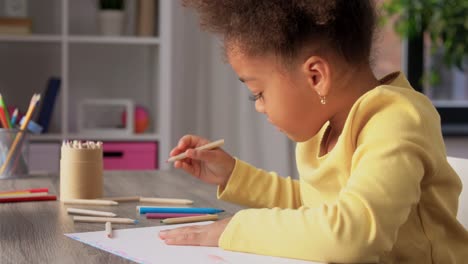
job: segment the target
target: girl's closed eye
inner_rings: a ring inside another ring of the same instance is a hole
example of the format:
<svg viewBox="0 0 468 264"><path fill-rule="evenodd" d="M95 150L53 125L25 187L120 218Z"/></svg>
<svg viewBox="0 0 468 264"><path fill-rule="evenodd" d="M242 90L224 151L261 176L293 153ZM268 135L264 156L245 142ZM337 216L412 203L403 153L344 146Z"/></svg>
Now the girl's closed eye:
<svg viewBox="0 0 468 264"><path fill-rule="evenodd" d="M253 94L249 96L249 100L254 101L254 102L258 100L263 98L263 93L261 92L259 93Z"/></svg>

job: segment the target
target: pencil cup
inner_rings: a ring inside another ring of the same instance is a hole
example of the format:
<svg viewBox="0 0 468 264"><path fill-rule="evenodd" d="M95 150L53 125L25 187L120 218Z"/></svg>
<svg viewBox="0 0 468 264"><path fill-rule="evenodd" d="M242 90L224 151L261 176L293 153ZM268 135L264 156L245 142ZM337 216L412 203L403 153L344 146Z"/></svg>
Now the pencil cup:
<svg viewBox="0 0 468 264"><path fill-rule="evenodd" d="M60 200L71 199L93 199L102 197L103 191L103 157L102 144L89 143L78 143L75 141L74 143L70 142L63 143L61 150L60 171Z"/></svg>
<svg viewBox="0 0 468 264"><path fill-rule="evenodd" d="M27 161L29 147L28 142L28 133L24 131L17 129L0 129L0 179L19 178L28 176L29 172Z"/></svg>

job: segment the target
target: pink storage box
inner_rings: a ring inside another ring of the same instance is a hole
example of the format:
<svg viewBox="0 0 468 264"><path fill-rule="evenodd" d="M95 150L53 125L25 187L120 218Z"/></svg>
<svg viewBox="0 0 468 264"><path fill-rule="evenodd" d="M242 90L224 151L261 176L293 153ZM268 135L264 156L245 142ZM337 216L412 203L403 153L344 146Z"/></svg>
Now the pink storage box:
<svg viewBox="0 0 468 264"><path fill-rule="evenodd" d="M104 142L103 147L103 152L104 158L103 162L104 170L153 170L158 169L157 154L158 150L157 146L157 142Z"/></svg>

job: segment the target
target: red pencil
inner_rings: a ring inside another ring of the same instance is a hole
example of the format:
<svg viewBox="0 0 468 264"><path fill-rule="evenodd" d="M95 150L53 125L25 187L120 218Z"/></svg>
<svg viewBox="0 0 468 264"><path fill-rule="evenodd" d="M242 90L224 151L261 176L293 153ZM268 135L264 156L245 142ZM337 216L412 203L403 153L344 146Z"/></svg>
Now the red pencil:
<svg viewBox="0 0 468 264"><path fill-rule="evenodd" d="M47 192L48 192L48 188L35 188L31 189L18 190L4 191L0 192L0 194L17 193L29 192L30 193Z"/></svg>
<svg viewBox="0 0 468 264"><path fill-rule="evenodd" d="M10 203L19 202L38 201L46 201L55 200L57 199L55 195L49 195L47 196L30 197L14 198L1 198L0 196L0 203Z"/></svg>
<svg viewBox="0 0 468 264"><path fill-rule="evenodd" d="M8 129L10 128L9 123L8 125L7 121L3 107L0 107L0 123L1 123L3 128Z"/></svg>

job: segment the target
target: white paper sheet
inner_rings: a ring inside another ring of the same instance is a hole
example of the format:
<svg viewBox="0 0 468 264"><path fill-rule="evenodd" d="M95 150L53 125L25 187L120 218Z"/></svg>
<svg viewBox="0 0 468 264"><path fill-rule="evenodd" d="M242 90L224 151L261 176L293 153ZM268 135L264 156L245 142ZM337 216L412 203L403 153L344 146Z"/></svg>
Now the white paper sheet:
<svg viewBox="0 0 468 264"><path fill-rule="evenodd" d="M298 260L273 257L244 253L226 251L216 247L178 246L170 246L165 244L158 236L159 230L180 227L188 224L179 225L161 226L138 228L113 230L113 238L108 238L104 231L76 233L65 234L66 236L81 242L138 263L201 263L206 264L247 263L253 263L257 264L266 263L270 264L272 263L279 264L284 263L293 264L318 263ZM197 223L200 224L206 224L210 222Z"/></svg>

